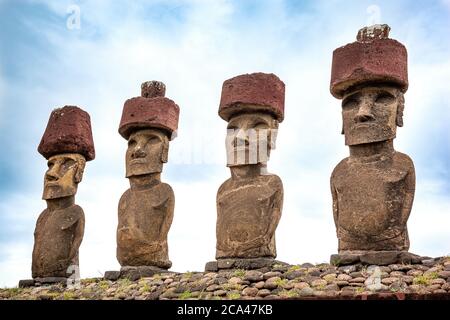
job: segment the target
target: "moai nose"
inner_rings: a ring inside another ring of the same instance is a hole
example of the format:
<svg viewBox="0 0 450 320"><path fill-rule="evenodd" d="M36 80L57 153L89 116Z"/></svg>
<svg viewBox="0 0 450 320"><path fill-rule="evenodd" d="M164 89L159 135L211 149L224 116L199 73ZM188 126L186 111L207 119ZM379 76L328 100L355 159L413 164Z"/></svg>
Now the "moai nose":
<svg viewBox="0 0 450 320"><path fill-rule="evenodd" d="M244 130L240 129L237 133L235 137L235 146L248 146L249 144L249 139L246 130Z"/></svg>
<svg viewBox="0 0 450 320"><path fill-rule="evenodd" d="M47 181L57 181L58 179L58 175L52 170L54 169L47 171L45 177Z"/></svg>
<svg viewBox="0 0 450 320"><path fill-rule="evenodd" d="M373 121L375 119L372 113L370 103L366 102L363 102L363 103L359 109L358 112L355 117L355 122L359 122L358 123Z"/></svg>
<svg viewBox="0 0 450 320"><path fill-rule="evenodd" d="M138 158L142 158L146 157L146 152L141 148L143 147L138 146L133 150L132 157L134 159Z"/></svg>

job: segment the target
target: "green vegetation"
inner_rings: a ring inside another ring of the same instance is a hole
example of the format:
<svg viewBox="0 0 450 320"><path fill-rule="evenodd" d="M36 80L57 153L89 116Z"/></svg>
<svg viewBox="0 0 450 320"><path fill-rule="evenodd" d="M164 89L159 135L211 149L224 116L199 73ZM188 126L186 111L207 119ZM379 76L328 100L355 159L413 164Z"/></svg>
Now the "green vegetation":
<svg viewBox="0 0 450 320"><path fill-rule="evenodd" d="M245 270L239 269L238 269L234 271L233 275L234 277L238 277L241 278L245 276Z"/></svg>
<svg viewBox="0 0 450 320"><path fill-rule="evenodd" d="M108 289L110 284L109 283L107 280L103 280L99 282L98 285L102 290L104 290Z"/></svg>
<svg viewBox="0 0 450 320"><path fill-rule="evenodd" d="M296 271L301 269L301 266L299 265L294 265L290 267L287 272L291 272Z"/></svg>
<svg viewBox="0 0 450 320"><path fill-rule="evenodd" d="M182 294L181 292L181 295L178 297L182 300L183 300L187 299L192 298L192 294L188 289L186 292L185 290Z"/></svg>
<svg viewBox="0 0 450 320"><path fill-rule="evenodd" d="M20 294L22 290L20 288L14 287L16 288L5 288L3 294L4 298L12 298Z"/></svg>
<svg viewBox="0 0 450 320"><path fill-rule="evenodd" d="M424 275L418 276L413 279L413 283L417 285L423 285L427 286L430 285L431 281L432 280L438 278L438 273L436 272L431 272L429 273L425 273Z"/></svg>
<svg viewBox="0 0 450 320"><path fill-rule="evenodd" d="M288 280L286 279L279 279L275 281L275 284L280 287L284 287L288 282Z"/></svg>
<svg viewBox="0 0 450 320"><path fill-rule="evenodd" d="M67 291L63 293L63 299L66 300L73 300L78 297L75 294L75 293Z"/></svg>
<svg viewBox="0 0 450 320"><path fill-rule="evenodd" d="M279 294L281 297L290 298L298 297L299 295L299 294L297 290L284 290L279 293Z"/></svg>
<svg viewBox="0 0 450 320"><path fill-rule="evenodd" d="M240 293L236 292L231 292L227 294L228 299L232 300L236 300L240 298L241 297Z"/></svg>

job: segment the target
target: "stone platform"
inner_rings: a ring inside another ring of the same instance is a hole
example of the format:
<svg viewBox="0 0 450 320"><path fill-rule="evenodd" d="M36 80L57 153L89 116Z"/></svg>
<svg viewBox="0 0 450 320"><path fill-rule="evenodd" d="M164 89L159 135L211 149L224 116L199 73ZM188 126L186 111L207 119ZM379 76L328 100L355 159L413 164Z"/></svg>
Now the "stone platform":
<svg viewBox="0 0 450 320"><path fill-rule="evenodd" d="M132 281L135 281L141 278L150 277L156 274L161 274L169 272L168 270L153 266L125 266L121 267L120 271L106 271L104 275L104 279L114 281L120 279L128 279Z"/></svg>
<svg viewBox="0 0 450 320"><path fill-rule="evenodd" d="M441 299L450 300L450 257L426 258L416 264L398 263L381 266L359 263L341 266L326 263L316 264L306 263L293 265L281 264L274 264L270 267L264 267L257 270L247 270L240 268L221 269L215 272L193 272L177 273L165 270L159 273L133 280L127 277L110 280L103 278L81 279L80 286L66 287L64 283L43 284L39 287L0 289L0 299L67 300L77 299L134 300L177 300L194 299L231 300L235 299L250 300L298 299L305 300L364 300L381 299L410 300ZM143 270L133 270L131 274L144 275ZM156 272L156 270L145 270L145 272ZM125 268L124 275L130 270Z"/></svg>
<svg viewBox="0 0 450 320"><path fill-rule="evenodd" d="M265 268L271 268L275 265L289 265L289 264L270 258L260 258L236 259L229 258L231 259L221 259L213 261L206 263L205 268L205 272L216 272L220 270L238 269L249 270L253 270Z"/></svg>

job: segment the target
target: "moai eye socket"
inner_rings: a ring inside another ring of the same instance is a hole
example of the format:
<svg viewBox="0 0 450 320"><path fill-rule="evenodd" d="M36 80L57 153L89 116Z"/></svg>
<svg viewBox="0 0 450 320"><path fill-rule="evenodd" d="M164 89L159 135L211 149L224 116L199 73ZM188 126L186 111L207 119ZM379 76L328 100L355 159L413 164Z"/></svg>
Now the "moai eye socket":
<svg viewBox="0 0 450 320"><path fill-rule="evenodd" d="M136 140L134 139L129 139L128 143L128 147L134 147L136 144Z"/></svg>
<svg viewBox="0 0 450 320"><path fill-rule="evenodd" d="M62 164L63 168L67 170L68 169L72 167L76 162L75 160L68 158L64 160Z"/></svg>
<svg viewBox="0 0 450 320"><path fill-rule="evenodd" d="M382 92L378 94L375 99L375 103L380 104L388 104L392 103L395 99L395 97L391 94L387 92Z"/></svg>
<svg viewBox="0 0 450 320"><path fill-rule="evenodd" d="M342 102L342 108L344 111L348 111L354 109L358 106L358 100L355 96L351 96L347 98Z"/></svg>
<svg viewBox="0 0 450 320"><path fill-rule="evenodd" d="M48 161L47 163L48 169L51 169L54 165L54 161Z"/></svg>
<svg viewBox="0 0 450 320"><path fill-rule="evenodd" d="M150 144L156 144L161 142L161 139L159 137L155 136L151 136L147 138L149 139L148 140L147 143Z"/></svg>

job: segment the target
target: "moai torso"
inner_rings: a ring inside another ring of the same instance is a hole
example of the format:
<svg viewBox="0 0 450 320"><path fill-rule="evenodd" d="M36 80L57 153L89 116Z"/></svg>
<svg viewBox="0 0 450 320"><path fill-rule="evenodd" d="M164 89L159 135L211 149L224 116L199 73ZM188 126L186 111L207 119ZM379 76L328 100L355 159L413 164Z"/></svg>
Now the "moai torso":
<svg viewBox="0 0 450 320"><path fill-rule="evenodd" d="M407 223L413 203L415 187L415 174L412 160L406 155L394 150L394 143L398 127L403 126L404 94L408 88L407 49L399 42L389 38L389 25L375 25L359 30L357 37L357 41L338 48L333 53L333 58L330 90L334 97L342 100L342 132L345 136L345 143L349 148L350 156L339 163L332 173L331 180L331 189L333 200L333 212L339 244L339 254L352 254L372 263L385 263L388 259L384 259L382 251L390 251L390 261L401 261L399 253L409 250ZM366 260L368 253L371 258Z"/></svg>
<svg viewBox="0 0 450 320"><path fill-rule="evenodd" d="M66 277L68 268L73 265L78 265L78 250L81 242L76 239L83 236L85 220L82 208L77 205L73 205L67 208L51 211L47 209L42 212L38 218L34 234L35 243L33 251L32 268L33 278L56 277Z"/></svg>
<svg viewBox="0 0 450 320"><path fill-rule="evenodd" d="M237 180L229 179L223 183L218 192L217 197L217 210L218 214L217 223L217 246L216 259L232 257L236 258L271 257L276 257L275 238L275 230L281 216L283 196L283 188L281 180L277 175L261 175L254 179L249 179Z"/></svg>
<svg viewBox="0 0 450 320"><path fill-rule="evenodd" d="M414 194L414 167L410 158L404 154L396 152L390 156L360 161L350 158L346 158L335 168L331 178L331 182L333 197L334 216L339 240L339 250L408 250L409 244L406 223L411 210Z"/></svg>
<svg viewBox="0 0 450 320"><path fill-rule="evenodd" d="M162 165L168 161L169 139L175 136L178 123L179 107L171 100L165 97L165 85L157 81L151 81L141 84L141 96L129 99L125 102L119 127L119 133L129 142L126 154L126 176L130 181L130 188L120 198L118 209L117 248L117 258L122 267L155 267L168 270L172 265L168 255L168 233L173 219L175 199L173 189L167 184L161 182Z"/></svg>
<svg viewBox="0 0 450 320"><path fill-rule="evenodd" d="M230 170L231 178L225 181L219 188L216 199L217 211L216 236L216 260L228 260L241 261L265 258L270 266L276 256L275 232L281 217L283 198L283 187L281 179L277 176L267 172L267 164L271 150L275 148L278 125L284 118L284 84L275 74L254 73L237 76L224 81L219 109L219 116L228 122L226 143L227 157L227 166ZM251 264L244 268L254 268ZM218 267L222 268L222 261ZM229 266L231 262L224 263Z"/></svg>
<svg viewBox="0 0 450 320"><path fill-rule="evenodd" d="M65 107L53 110L43 136L37 150L47 159L48 168L44 176L44 188L42 198L46 201L47 207L40 215L37 221L34 234L34 247L32 255L32 278L48 278L58 277L65 278L79 275L78 265L79 259L79 248L83 239L85 222L83 209L75 203L75 196L77 192L78 186L82 179L86 162L95 159L95 152L89 114L76 106L65 106Z"/></svg>
<svg viewBox="0 0 450 320"><path fill-rule="evenodd" d="M122 196L119 203L119 222L117 232L117 256L119 261L122 266L142 266L149 265L167 269L171 267L171 263L168 256L167 235L173 219L175 197L171 187L165 183L159 183L150 188L142 190L136 190L128 189Z"/></svg>

